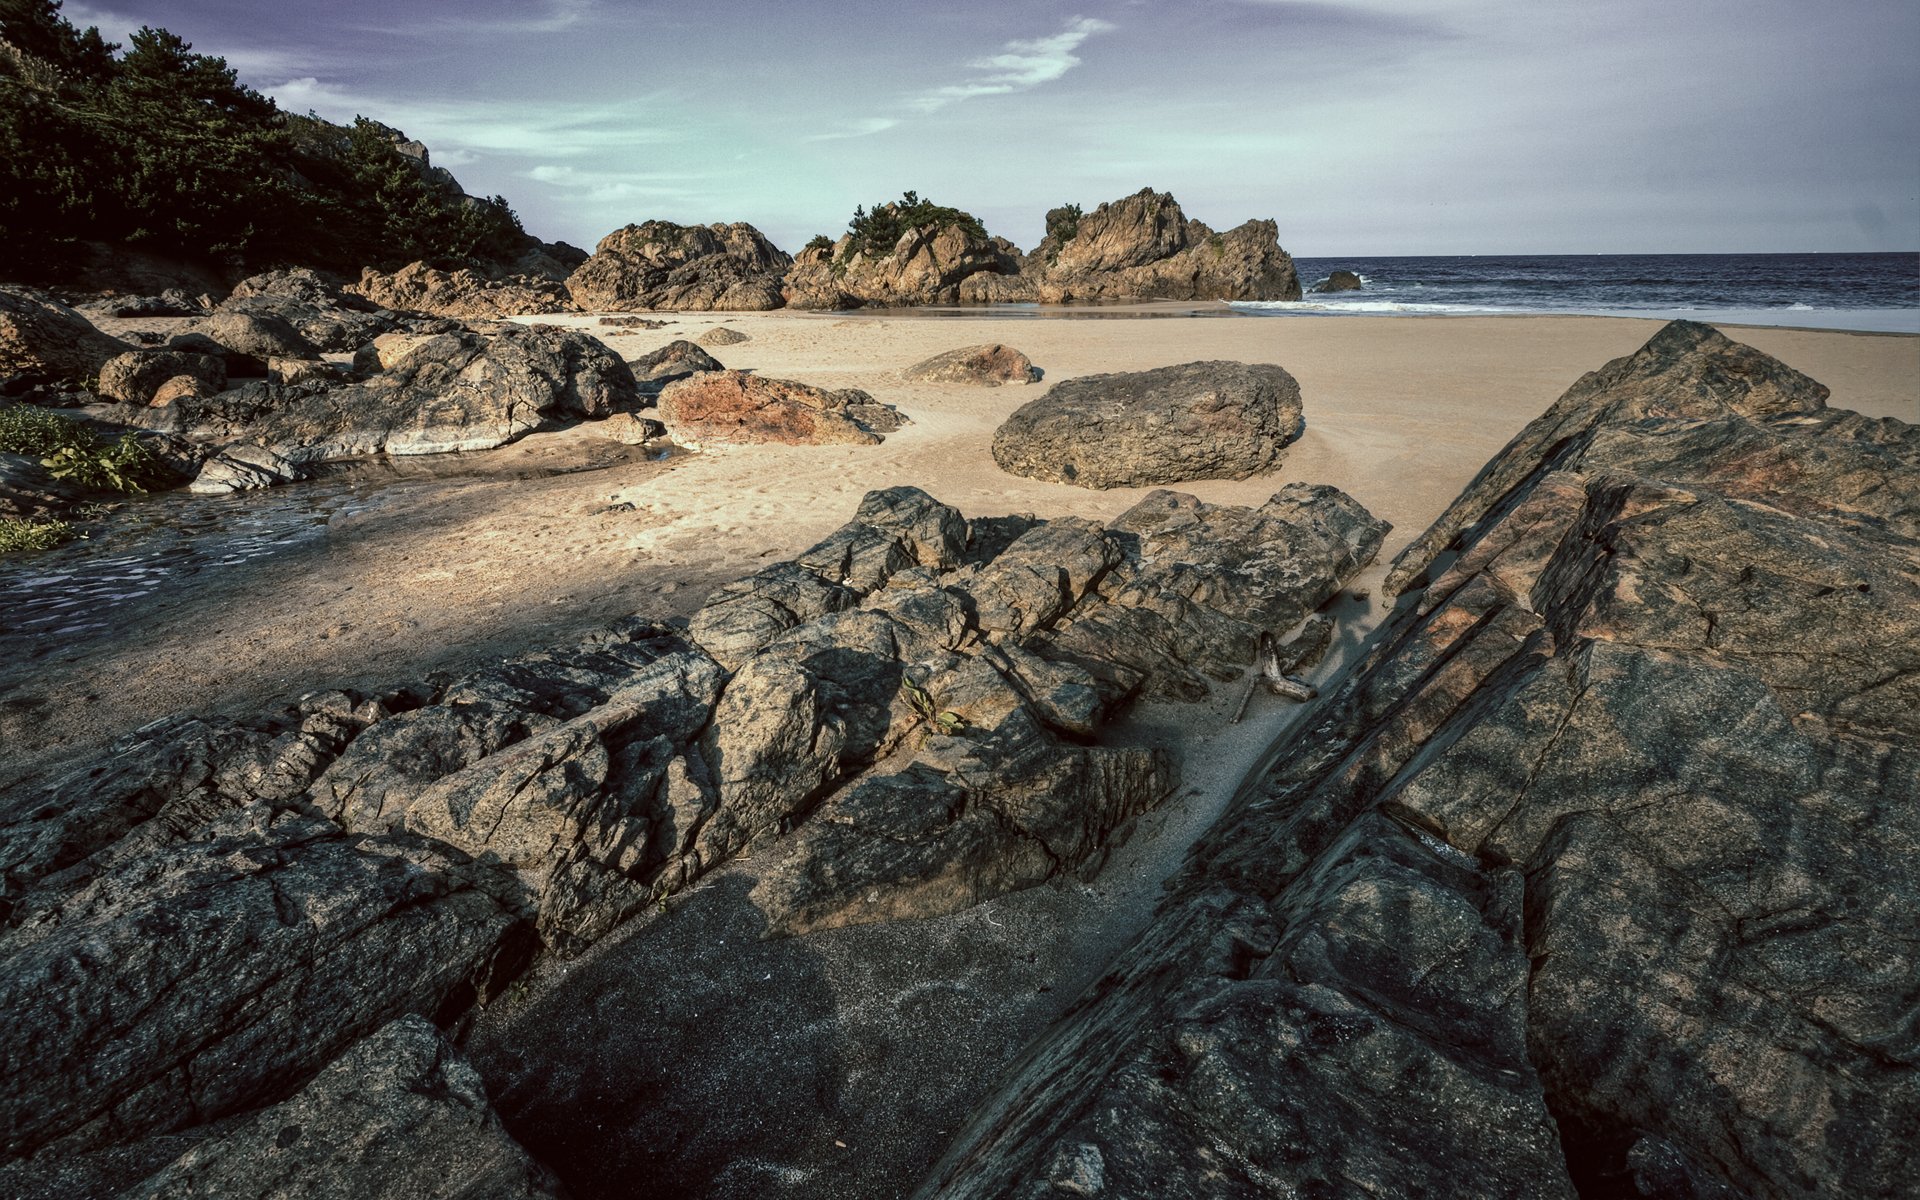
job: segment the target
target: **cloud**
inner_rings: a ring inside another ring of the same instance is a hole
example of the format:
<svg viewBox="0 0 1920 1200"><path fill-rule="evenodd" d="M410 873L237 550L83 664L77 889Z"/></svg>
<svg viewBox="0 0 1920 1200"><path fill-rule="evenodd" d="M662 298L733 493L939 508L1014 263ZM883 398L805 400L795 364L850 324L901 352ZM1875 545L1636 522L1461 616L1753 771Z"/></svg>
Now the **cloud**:
<svg viewBox="0 0 1920 1200"><path fill-rule="evenodd" d="M530 13L493 17L464 14L454 28L464 35L507 35L564 32L581 24L596 8L597 0L547 0ZM430 21L393 23L363 26L366 31L396 36L429 35L444 36L450 28L444 19Z"/></svg>
<svg viewBox="0 0 1920 1200"><path fill-rule="evenodd" d="M600 202L636 199L676 198L699 194L702 189L685 185L704 183L707 177L696 174L629 172L614 170L584 170L568 164L541 164L521 173L525 178L560 189L572 196Z"/></svg>
<svg viewBox="0 0 1920 1200"><path fill-rule="evenodd" d="M909 105L921 112L933 112L947 105L980 96L1006 94L1028 90L1061 78L1082 61L1075 53L1090 36L1115 29L1114 24L1098 18L1078 17L1069 21L1064 31L1047 38L1008 41L999 53L967 64L980 75L958 84L946 86L909 100Z"/></svg>
<svg viewBox="0 0 1920 1200"><path fill-rule="evenodd" d="M808 142L813 142L863 137L879 133L895 127L900 123L898 118L883 117L867 118L850 123L847 128L840 131L811 135L801 140Z"/></svg>

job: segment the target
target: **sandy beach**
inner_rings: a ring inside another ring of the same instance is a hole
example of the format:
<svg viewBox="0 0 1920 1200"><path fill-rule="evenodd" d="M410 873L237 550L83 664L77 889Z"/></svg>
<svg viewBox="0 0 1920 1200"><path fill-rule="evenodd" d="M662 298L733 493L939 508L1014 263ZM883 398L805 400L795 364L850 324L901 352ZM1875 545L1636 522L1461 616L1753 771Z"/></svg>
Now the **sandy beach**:
<svg viewBox="0 0 1920 1200"><path fill-rule="evenodd" d="M1093 318L768 314L662 314L663 330L602 329L593 315L553 319L593 331L628 358L726 324L751 339L717 351L725 365L831 387L859 387L908 414L913 422L876 447L717 446L656 462L607 440L593 423L529 438L499 451L401 467L439 477L432 485L396 488L379 504L332 514L324 538L224 569L176 578L114 616L110 629L42 646L0 669L0 728L8 743L6 783L175 712L251 712L314 689L385 687L437 671L563 640L628 614L666 620L689 615L712 586L804 548L843 523L868 489L912 483L971 516L1016 512L1110 518L1137 502L1144 489L1096 491L1009 476L991 461L990 438L1003 417L1059 379L1212 358L1281 363L1301 382L1307 429L1274 473L1241 481L1198 481L1185 489L1208 501L1256 504L1288 481L1332 482L1393 524L1382 564L1424 528L1502 445L1582 374L1643 344L1660 322L1580 317L1274 319L1096 311ZM1920 419L1920 338L1746 327L1728 331L1832 387L1831 403L1872 415ZM902 368L947 348L997 340L1024 350L1046 374L1040 384L992 388L904 383ZM248 505L282 502L279 494L208 501L242 514Z"/></svg>

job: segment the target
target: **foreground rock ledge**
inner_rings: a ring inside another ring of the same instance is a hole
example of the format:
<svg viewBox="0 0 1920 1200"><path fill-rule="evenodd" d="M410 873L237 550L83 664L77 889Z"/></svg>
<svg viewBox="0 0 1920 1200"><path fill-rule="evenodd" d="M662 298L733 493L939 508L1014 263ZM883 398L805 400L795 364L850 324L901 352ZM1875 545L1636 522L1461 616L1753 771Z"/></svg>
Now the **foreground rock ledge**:
<svg viewBox="0 0 1920 1200"><path fill-rule="evenodd" d="M917 1194L922 1197L1312 1195L1892 1197L1911 1193L1920 1113L1912 1007L1920 941L1920 808L1920 429L1826 408L1824 386L1701 325L1673 323L1638 352L1585 377L1501 453L1393 571L1407 593L1370 656L1197 847L1155 923L979 1111Z"/></svg>
<svg viewBox="0 0 1920 1200"><path fill-rule="evenodd" d="M321 691L257 719L170 717L70 775L0 802L0 1171L31 1154L43 1166L282 1102L357 1041L410 1013L450 1027L515 979L540 951L575 954L628 918L750 850L759 869L754 899L774 935L954 911L996 894L1098 867L1118 829L1172 790L1176 764L1166 750L1099 741L1105 723L1139 696L1195 698L1250 664L1261 634L1298 626L1374 556L1387 528L1335 488L1292 485L1255 510L1160 491L1107 527L1076 519L990 518L972 522L913 487L869 493L848 525L805 553L716 592L685 633L634 619L584 641L372 695ZM233 1162L264 1150L247 1134Z"/></svg>

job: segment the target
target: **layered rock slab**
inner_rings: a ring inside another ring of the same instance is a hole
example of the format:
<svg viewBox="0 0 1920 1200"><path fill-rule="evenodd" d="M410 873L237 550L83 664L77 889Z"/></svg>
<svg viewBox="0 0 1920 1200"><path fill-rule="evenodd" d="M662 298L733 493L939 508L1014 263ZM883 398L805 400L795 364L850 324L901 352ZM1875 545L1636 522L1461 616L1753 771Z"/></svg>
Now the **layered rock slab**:
<svg viewBox="0 0 1920 1200"><path fill-rule="evenodd" d="M1182 1195L1362 1190L1382 1194L1894 1196L1909 1186L1920 1086L1911 1051L1913 871L1920 758L1910 685L1920 605L1920 546L1912 536L1920 432L1824 408L1825 388L1705 327L1676 322L1637 353L1588 376L1516 439L1394 568L1409 590L1370 656L1201 843L1154 926L975 1118L919 1193L947 1197L1087 1190ZM1331 891L1322 883L1363 866L1374 882ZM1328 1064L1362 1052L1367 1069L1322 1075Z"/></svg>
<svg viewBox="0 0 1920 1200"><path fill-rule="evenodd" d="M991 451L997 464L1012 474L1094 488L1156 485L1212 478L1244 478L1271 469L1304 427L1298 383L1278 365L1214 361L1190 363L1140 372L1085 376L1055 384L1045 396L1018 408L996 431Z"/></svg>

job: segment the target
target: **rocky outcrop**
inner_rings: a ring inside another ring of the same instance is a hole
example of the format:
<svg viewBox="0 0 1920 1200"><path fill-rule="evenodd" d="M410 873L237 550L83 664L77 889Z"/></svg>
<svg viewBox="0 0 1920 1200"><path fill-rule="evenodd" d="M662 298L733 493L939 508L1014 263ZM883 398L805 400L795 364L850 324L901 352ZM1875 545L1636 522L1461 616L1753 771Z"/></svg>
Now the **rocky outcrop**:
<svg viewBox="0 0 1920 1200"><path fill-rule="evenodd" d="M1327 278L1314 285L1310 290L1315 294L1328 294L1364 290L1364 283L1360 276L1350 271L1342 269L1331 272Z"/></svg>
<svg viewBox="0 0 1920 1200"><path fill-rule="evenodd" d="M1150 485L1211 478L1242 478L1271 469L1304 428L1298 384L1280 366L1216 361L1192 363L1133 373L1086 376L1056 384L1046 395L1015 410L996 432L992 449L996 463L1011 473L1094 488Z"/></svg>
<svg viewBox="0 0 1920 1200"><path fill-rule="evenodd" d="M1049 303L1126 299L1208 300L1298 300L1302 294L1292 260L1278 244L1276 222L1258 219L1218 234L1202 222L1187 218L1171 194L1145 190L1083 214L1076 209L1058 209L1048 214L1046 238L1026 255L1017 281L978 275L961 285L960 300L974 302L1039 301Z"/></svg>
<svg viewBox="0 0 1920 1200"><path fill-rule="evenodd" d="M601 240L593 255L568 277L566 286L575 303L584 311L698 310L753 311L777 308L782 305L780 280L793 260L747 223L684 226L662 221L651 221L613 231Z"/></svg>
<svg viewBox="0 0 1920 1200"><path fill-rule="evenodd" d="M504 325L490 333L461 332L432 335L382 335L358 361L371 375L357 382L337 384L321 379L290 385L256 382L206 398L182 398L164 408L129 411L123 417L142 427L187 435L204 444L249 443L299 465L384 454L404 455L493 448L511 441L547 421L603 417L620 408L639 406L640 397L630 369L613 351L585 333L549 326Z"/></svg>
<svg viewBox="0 0 1920 1200"><path fill-rule="evenodd" d="M1509 445L1395 566L1388 587L1403 594L1369 656L1259 774L1196 849L1153 925L976 1115L918 1194L942 1198L1059 1193L1182 1196L1366 1190L1377 1195L1898 1196L1911 1188L1920 1097L1911 1044L1917 886L1905 861L1915 837L1920 699L1920 429L1825 408L1826 388L1700 324L1673 323L1638 352L1585 377Z"/></svg>
<svg viewBox="0 0 1920 1200"><path fill-rule="evenodd" d="M263 317L288 324L317 350L330 353L356 350L371 338L398 328L394 314L379 309L366 298L338 284L333 278L303 267L268 272L243 280L218 307L220 312ZM228 347L262 359L282 355L232 346Z"/></svg>
<svg viewBox="0 0 1920 1200"><path fill-rule="evenodd" d="M511 316L548 314L575 311L565 286L555 281L521 275L494 280L468 268L449 272L428 267L424 262L415 262L388 274L368 267L349 291L383 308L465 320L488 320Z"/></svg>
<svg viewBox="0 0 1920 1200"><path fill-rule="evenodd" d="M1012 275L1020 269L1016 250L1003 240L988 237L977 226L928 224L905 230L891 247L864 246L848 234L829 249L809 249L797 256L786 276L783 294L787 307L802 309L847 309L865 306L900 307L952 303L960 299L962 282L976 275Z"/></svg>
<svg viewBox="0 0 1920 1200"><path fill-rule="evenodd" d="M129 1200L151 1200L190 1195L262 1200L299 1195L314 1200L408 1200L424 1196L465 1196L520 1200L558 1200L559 1184L506 1133L489 1103L483 1081L468 1060L425 1018L408 1014L365 1038L331 1063L297 1094L201 1141L162 1170L121 1195Z"/></svg>
<svg viewBox="0 0 1920 1200"><path fill-rule="evenodd" d="M659 416L680 444L751 443L875 445L907 422L905 417L860 389L825 390L794 381L775 379L739 371L724 370L701 373L668 385L658 397Z"/></svg>
<svg viewBox="0 0 1920 1200"><path fill-rule="evenodd" d="M998 386L1008 383L1024 384L1037 381L1041 374L1026 356L1014 348L995 343L964 347L939 354L908 367L901 373L906 380L914 382L967 384L981 386Z"/></svg>
<svg viewBox="0 0 1920 1200"><path fill-rule="evenodd" d="M280 314L278 302L270 302L273 306L252 311L225 307L190 324L184 332L203 336L227 351L261 360L269 358L311 359L319 356L320 350L293 326L291 321Z"/></svg>
<svg viewBox="0 0 1920 1200"><path fill-rule="evenodd" d="M77 383L95 377L104 363L132 349L128 344L99 332L85 317L70 308L21 289L0 287L0 384L16 381Z"/></svg>

